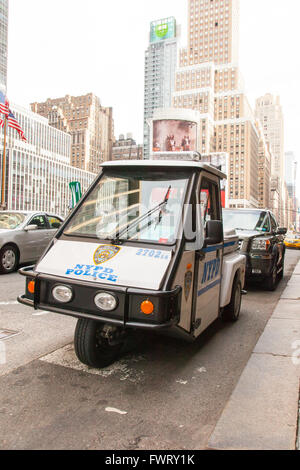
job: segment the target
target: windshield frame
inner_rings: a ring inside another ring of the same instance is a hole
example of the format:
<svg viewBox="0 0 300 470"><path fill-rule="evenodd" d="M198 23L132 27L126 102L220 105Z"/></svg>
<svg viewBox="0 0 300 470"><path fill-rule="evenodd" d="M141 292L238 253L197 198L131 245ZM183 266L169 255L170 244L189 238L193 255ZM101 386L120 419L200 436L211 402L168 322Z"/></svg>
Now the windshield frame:
<svg viewBox="0 0 300 470"><path fill-rule="evenodd" d="M188 204L191 199L191 188L193 187L195 175L198 169L196 168L188 168L182 167L181 171L186 172L187 185L186 185L184 197L182 203L182 208L180 218L177 229L176 236L172 242L162 243L158 241L146 239L139 240L135 239L111 239L95 237L87 234L69 234L65 232L70 223L80 210L83 205L99 184L99 183L104 176L108 176L113 172L122 171L122 167L118 168L104 167L73 211L69 215L57 233L57 237L62 240L77 241L81 240L90 243L97 243L107 245L111 244L122 245L139 246L143 245L148 246L158 246L162 250L175 246L179 242L181 242L184 236L183 223L185 205ZM151 171L156 172L165 170L167 178L171 168L162 166L151 168ZM130 172L136 170L141 171L141 167L133 165L125 168Z"/></svg>

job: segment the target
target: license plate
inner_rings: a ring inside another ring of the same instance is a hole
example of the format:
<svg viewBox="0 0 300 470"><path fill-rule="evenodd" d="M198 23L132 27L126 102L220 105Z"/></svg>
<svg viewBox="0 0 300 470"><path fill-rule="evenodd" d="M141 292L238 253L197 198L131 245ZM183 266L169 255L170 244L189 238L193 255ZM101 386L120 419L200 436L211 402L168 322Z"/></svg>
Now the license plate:
<svg viewBox="0 0 300 470"><path fill-rule="evenodd" d="M252 269L252 273L255 274L260 274L263 272L261 270L257 269Z"/></svg>

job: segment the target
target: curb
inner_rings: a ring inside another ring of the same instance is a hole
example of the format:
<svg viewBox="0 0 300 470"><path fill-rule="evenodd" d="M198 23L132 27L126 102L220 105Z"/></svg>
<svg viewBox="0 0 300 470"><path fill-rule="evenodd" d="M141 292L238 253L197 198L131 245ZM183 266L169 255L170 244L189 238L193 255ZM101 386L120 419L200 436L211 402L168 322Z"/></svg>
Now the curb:
<svg viewBox="0 0 300 470"><path fill-rule="evenodd" d="M271 317L250 358L235 389L232 394L210 438L207 448L217 450L296 450L299 409L300 353L300 262L299 262Z"/></svg>

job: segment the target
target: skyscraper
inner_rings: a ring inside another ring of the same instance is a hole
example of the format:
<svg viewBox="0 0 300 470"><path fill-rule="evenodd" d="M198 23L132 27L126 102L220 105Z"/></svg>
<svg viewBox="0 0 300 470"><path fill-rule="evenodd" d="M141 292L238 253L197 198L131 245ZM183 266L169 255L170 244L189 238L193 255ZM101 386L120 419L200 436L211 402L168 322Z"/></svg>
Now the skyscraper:
<svg viewBox="0 0 300 470"><path fill-rule="evenodd" d="M8 47L8 0L0 0L0 89L6 94L7 82L7 69Z"/></svg>
<svg viewBox="0 0 300 470"><path fill-rule="evenodd" d="M176 73L175 91L173 95L173 106L179 108L185 108L197 110L202 114L202 125L203 131L200 152L204 153L215 152L225 152L229 154L228 183L229 201L230 207L258 207L258 155L259 135L255 123L254 115L245 95L243 81L238 67L239 47L239 0L188 0L188 46L180 51L180 63Z"/></svg>
<svg viewBox="0 0 300 470"><path fill-rule="evenodd" d="M111 159L113 136L113 127L112 108L106 108L102 106L98 97L91 93L86 95L74 97L68 95L63 98L49 99L45 102L31 104L31 110L49 119L49 124L72 135L71 164L76 167L88 171L96 173L99 171L102 163Z"/></svg>
<svg viewBox="0 0 300 470"><path fill-rule="evenodd" d="M168 18L151 22L150 29L150 44L145 54L145 76L144 99L144 158L149 158L150 148L150 129L147 121L153 117L154 110L158 108L166 108L171 106L172 102L172 94L174 90L175 82L175 74L177 63L177 53L179 29L173 16Z"/></svg>

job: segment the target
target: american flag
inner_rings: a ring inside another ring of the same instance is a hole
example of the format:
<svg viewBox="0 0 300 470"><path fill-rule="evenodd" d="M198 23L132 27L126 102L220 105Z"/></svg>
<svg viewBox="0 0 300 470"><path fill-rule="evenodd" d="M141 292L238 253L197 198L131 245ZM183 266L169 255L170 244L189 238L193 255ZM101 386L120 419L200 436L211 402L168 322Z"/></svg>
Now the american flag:
<svg viewBox="0 0 300 470"><path fill-rule="evenodd" d="M27 142L27 140L24 133L22 129L12 112L9 109L8 122L8 126L16 130L23 141Z"/></svg>
<svg viewBox="0 0 300 470"><path fill-rule="evenodd" d="M5 95L0 90L0 113L4 114L7 118L9 115L9 102Z"/></svg>

